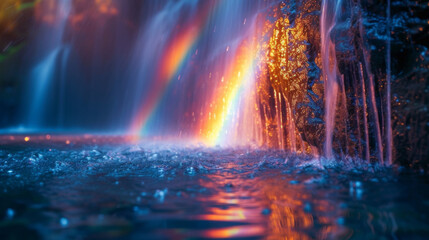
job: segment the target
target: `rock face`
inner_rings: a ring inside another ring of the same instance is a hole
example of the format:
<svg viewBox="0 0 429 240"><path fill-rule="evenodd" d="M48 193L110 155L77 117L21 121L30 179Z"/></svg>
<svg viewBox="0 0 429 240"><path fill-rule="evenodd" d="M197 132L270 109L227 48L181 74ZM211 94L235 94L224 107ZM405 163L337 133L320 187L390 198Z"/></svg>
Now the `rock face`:
<svg viewBox="0 0 429 240"><path fill-rule="evenodd" d="M268 140L268 145L280 147L296 151L311 152L311 146L321 150L323 142L323 84L321 80L320 61L320 44L319 17L320 3L316 1L292 1L282 1L274 15L273 26L269 37L267 53L266 70L260 81L261 85L259 91L263 111L262 115L267 127L265 131L269 139L276 134L274 141Z"/></svg>
<svg viewBox="0 0 429 240"><path fill-rule="evenodd" d="M371 111L369 111L369 135L370 155L375 156L374 150L377 144L374 140L376 136L374 125L379 123L381 135L383 142L382 148L384 158L386 155L386 135L387 101L391 101L392 109L393 149L393 159L398 163L411 166L428 168L428 150L425 146L429 144L427 135L429 128L428 124L429 118L427 107L429 100L428 72L429 60L427 56L428 50L428 19L429 9L427 3L422 3L403 1L391 1L391 20L387 19L387 1L364 0L349 9L354 9L351 18L351 28L355 29L355 47L367 50L356 56L358 62L365 58L369 65L364 75L371 74L374 83L375 105L380 119L376 122L371 119ZM386 85L387 73L387 43L389 39L391 44L391 64L392 68L391 77L392 81L391 94L391 99L386 99L387 91ZM347 74L351 61L347 61L348 57L342 57L344 63L339 66L343 74ZM352 96L352 88L360 88L352 83L346 85L346 92L349 88L348 96ZM389 24L391 29L390 39L388 33ZM341 33L339 39L346 39ZM360 98L359 103L364 99Z"/></svg>
<svg viewBox="0 0 429 240"><path fill-rule="evenodd" d="M334 27L327 33L335 46L339 92L335 112L335 123L332 146L337 157L352 156L387 163L387 101L392 101L393 155L394 162L412 166L428 166L428 152L429 138L427 134L429 130L429 114L428 110L429 96L428 20L429 8L426 3L409 3L402 1L392 1L390 22L386 16L387 2L366 0L358 1L330 1L338 10ZM288 0L281 3L279 12L275 12L267 57L267 69L260 88L262 116L266 121L267 144L294 150L308 151L308 146L315 146L321 151L325 137L324 120L325 113L323 76L321 67L320 44L320 1L300 1ZM391 52L392 78L391 99L387 99L386 78L388 29L389 23L391 27Z"/></svg>
<svg viewBox="0 0 429 240"><path fill-rule="evenodd" d="M392 111L394 142L394 155L398 163L413 166L419 166L429 169L429 164L429 142L429 113L428 109L429 103L429 19L429 6L427 1L416 1L415 2L394 0L391 4L392 17L391 21L392 61ZM378 23L378 27L374 24L368 34L368 40L376 46L382 46L383 37L377 34L377 28L381 28L386 25ZM383 22L377 15L377 10L382 10L386 7L373 1L374 9L368 9L368 18ZM380 69L384 67L379 58L374 57L373 65ZM373 56L378 56L377 49L371 52Z"/></svg>
<svg viewBox="0 0 429 240"><path fill-rule="evenodd" d="M338 114L341 121L337 121L338 131L334 134L338 142L334 146L337 152L342 149L349 155L365 156L364 152L367 144L372 159L380 158L376 153L381 143L382 156L386 161L387 127L386 123L387 113L387 101L391 101L392 108L393 148L393 159L398 163L414 166L428 167L428 149L429 139L427 135L429 128L429 115L427 108L429 101L429 83L428 32L429 28L428 21L429 8L427 3L422 3L403 1L391 1L391 17L390 21L386 18L387 1L362 0L364 1L342 1L342 11L345 17L339 20L331 36L335 39L338 64L338 68L344 79L345 104ZM391 40L391 50L392 80L391 99L386 99L387 91L386 87L387 71L387 40ZM368 130L368 141L365 136L364 116L367 116ZM377 143L377 125L379 126L382 141ZM391 27L391 38L387 37L389 23ZM376 100L371 104L371 90ZM378 121L374 116L378 114Z"/></svg>

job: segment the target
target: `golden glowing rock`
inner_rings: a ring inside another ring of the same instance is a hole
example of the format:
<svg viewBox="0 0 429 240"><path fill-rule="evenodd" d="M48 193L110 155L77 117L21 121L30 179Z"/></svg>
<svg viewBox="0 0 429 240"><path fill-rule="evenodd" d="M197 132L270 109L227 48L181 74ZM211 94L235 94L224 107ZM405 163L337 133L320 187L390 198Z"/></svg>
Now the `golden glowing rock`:
<svg viewBox="0 0 429 240"><path fill-rule="evenodd" d="M318 16L314 14L307 14L316 11L320 7L316 1L307 1L295 5L284 3L274 12L273 16L276 20L272 25L267 25L269 41L266 47L266 65L260 76L258 91L260 102L261 115L265 124L265 138L267 146L284 148L300 152L310 152L311 146L316 146L320 149L323 136L323 85L320 78L319 69L321 63L318 48L320 37L318 31Z"/></svg>

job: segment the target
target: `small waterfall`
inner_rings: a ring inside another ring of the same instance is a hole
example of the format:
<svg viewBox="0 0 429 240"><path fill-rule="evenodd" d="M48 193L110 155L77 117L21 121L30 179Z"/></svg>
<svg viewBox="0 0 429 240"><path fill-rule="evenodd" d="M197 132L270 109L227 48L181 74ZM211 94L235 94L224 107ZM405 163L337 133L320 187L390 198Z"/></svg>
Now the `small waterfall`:
<svg viewBox="0 0 429 240"><path fill-rule="evenodd" d="M25 101L26 107L25 117L26 121L25 126L34 129L47 127L50 124L47 119L50 115L49 113L55 105L53 95L57 93L54 87L54 83L58 77L58 70L64 70L67 65L67 58L69 50L64 43L63 40L68 18L72 5L72 0L60 0L55 2L49 1L42 2L39 6L42 10L42 19L50 23L49 25L41 25L40 34L37 38L36 46L36 55L41 56L41 60L35 63L33 69L29 75L29 86L28 95L24 97L29 101ZM64 75L60 74L60 78L64 80Z"/></svg>
<svg viewBox="0 0 429 240"><path fill-rule="evenodd" d="M344 157L348 155L354 155L369 160L373 157L383 164L386 145L387 164L391 164L391 146L392 142L390 102L390 68L389 43L386 58L387 67L386 76L386 101L379 97L384 85L380 75L376 76L372 73L371 54L364 27L364 16L359 2L344 0L323 0L322 4L321 25L321 46L325 104L325 143L324 147L325 157L330 158L337 156ZM350 109L354 109L350 115Z"/></svg>
<svg viewBox="0 0 429 240"><path fill-rule="evenodd" d="M337 71L338 73L335 48L335 44L332 40L332 30L336 24L336 20L341 4L341 0L323 0L322 3L321 26L321 49L323 68L323 77L325 89L325 121L326 135L324 151L327 158L333 158L332 145L333 133L335 126L335 120L337 100L338 90L338 80Z"/></svg>
<svg viewBox="0 0 429 240"><path fill-rule="evenodd" d="M392 120L391 107L391 0L387 0L387 39L386 70L386 116L386 155L387 164L392 164L393 155L393 144L392 127L391 118Z"/></svg>
<svg viewBox="0 0 429 240"><path fill-rule="evenodd" d="M60 47L57 47L40 63L33 69L30 76L33 94L31 98L31 103L27 118L28 118L28 126L35 128L39 127L43 127L43 120L46 115L46 107L48 103L47 100L50 98L46 97L50 94L48 91L53 80L55 76L56 66L58 55L60 52Z"/></svg>
<svg viewBox="0 0 429 240"><path fill-rule="evenodd" d="M58 117L57 121L58 125L59 128L63 128L65 123L66 107L66 93L67 81L66 83L67 77L66 73L67 75L68 60L70 56L71 47L70 46L66 46L63 52L62 58L60 62L62 64L59 69L61 70L59 89L58 108Z"/></svg>

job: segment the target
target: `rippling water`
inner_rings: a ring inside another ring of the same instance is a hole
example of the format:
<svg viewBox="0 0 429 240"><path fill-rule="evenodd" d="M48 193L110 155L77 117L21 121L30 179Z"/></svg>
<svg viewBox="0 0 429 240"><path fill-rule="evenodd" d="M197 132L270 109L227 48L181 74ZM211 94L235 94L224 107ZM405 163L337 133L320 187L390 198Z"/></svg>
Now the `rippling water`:
<svg viewBox="0 0 429 240"><path fill-rule="evenodd" d="M0 239L30 239L199 239L203 238L274 239L424 239L429 237L429 179L427 175L398 168L388 168L367 164L351 159L336 163L288 153L283 151L248 149L230 149L194 147L182 147L144 143L137 145L126 144L119 138L83 136L31 136L26 143L23 136L1 136L0 141Z"/></svg>

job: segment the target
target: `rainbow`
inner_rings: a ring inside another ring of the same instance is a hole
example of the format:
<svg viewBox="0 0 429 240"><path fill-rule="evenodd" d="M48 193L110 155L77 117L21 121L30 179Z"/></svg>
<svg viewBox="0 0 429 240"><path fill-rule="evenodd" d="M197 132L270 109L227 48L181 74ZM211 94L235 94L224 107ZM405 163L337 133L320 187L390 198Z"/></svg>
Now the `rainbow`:
<svg viewBox="0 0 429 240"><path fill-rule="evenodd" d="M255 37L254 31L260 34L260 27L264 27L257 21L254 22L259 26L254 26L249 28L251 32L244 33L245 38L235 47L229 51L229 46L226 52L226 59L231 62L225 67L221 64L214 64L215 67L214 72L223 73L211 96L209 95L207 104L203 107L200 114L198 114L198 120L194 128L193 137L196 142L202 143L208 146L213 146L225 140L231 136L237 128L239 113L242 109L244 100L247 104L246 108L252 108L249 110L244 110L250 113L243 118L252 117L256 115L252 97L248 89L255 81L255 70L260 60L258 42ZM130 134L133 140L140 140L142 135L149 120L156 110L168 87L194 48L204 31L210 17L209 11L202 11L190 24L186 26L175 36L171 38L161 57L161 60L158 66L154 83L139 110L132 122L130 129ZM252 134L244 134L249 142ZM244 128L253 129L253 126L244 124Z"/></svg>
<svg viewBox="0 0 429 240"><path fill-rule="evenodd" d="M170 39L162 55L160 64L159 63L154 83L145 101L141 106L133 120L130 129L130 135L135 136L135 140L140 139L146 125L148 121L155 111L166 91L176 73L180 70L180 68L184 63L203 32L207 23L210 18L210 5L207 3L205 10L200 12L194 19L177 34Z"/></svg>
<svg viewBox="0 0 429 240"><path fill-rule="evenodd" d="M245 92L245 88L249 86L254 77L254 73L257 62L257 46L254 44L250 44L246 41L243 41L239 46L230 68L226 69L225 73L220 82L221 85L214 92L210 106L206 111L206 117L202 122L199 130L200 134L200 139L206 146L213 146L221 142L225 142L226 138L230 138L232 133L227 131L231 131L236 123L236 119L235 114L240 111L240 106L238 103L241 97L247 98L250 96L243 96L249 92Z"/></svg>

